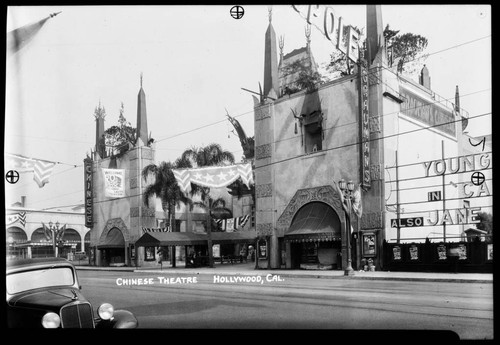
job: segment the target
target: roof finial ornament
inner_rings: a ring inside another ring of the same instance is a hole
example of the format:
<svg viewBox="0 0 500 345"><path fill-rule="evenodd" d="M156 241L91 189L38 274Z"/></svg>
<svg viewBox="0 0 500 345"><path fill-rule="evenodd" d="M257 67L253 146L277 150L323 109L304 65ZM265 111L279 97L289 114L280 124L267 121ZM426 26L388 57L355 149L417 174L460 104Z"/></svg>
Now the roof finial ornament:
<svg viewBox="0 0 500 345"><path fill-rule="evenodd" d="M280 55L283 55L284 41L284 36L280 36L279 39L279 45L280 51Z"/></svg>
<svg viewBox="0 0 500 345"><path fill-rule="evenodd" d="M143 79L143 74L141 71L140 78L140 86L142 89Z"/></svg>
<svg viewBox="0 0 500 345"><path fill-rule="evenodd" d="M272 6L268 6L268 10L269 14L268 12L269 19L269 23L271 23L272 19Z"/></svg>

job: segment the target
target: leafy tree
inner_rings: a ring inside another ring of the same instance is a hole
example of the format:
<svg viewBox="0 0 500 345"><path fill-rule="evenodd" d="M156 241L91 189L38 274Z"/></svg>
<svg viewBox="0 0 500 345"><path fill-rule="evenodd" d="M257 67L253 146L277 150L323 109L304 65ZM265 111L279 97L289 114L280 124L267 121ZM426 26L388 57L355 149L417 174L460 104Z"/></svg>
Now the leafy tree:
<svg viewBox="0 0 500 345"><path fill-rule="evenodd" d="M398 60L397 69L398 73L406 72L410 72L408 63L413 61L420 57L426 57L420 55L424 51L428 44L428 40L423 36L411 33L399 34L399 31L390 30L389 23L384 30L384 37L392 52L392 60L394 61Z"/></svg>
<svg viewBox="0 0 500 345"><path fill-rule="evenodd" d="M477 214L477 218L481 221L476 225L477 229L485 231L487 231L487 233L490 237L493 233L493 215L489 213L483 212L481 212Z"/></svg>
<svg viewBox="0 0 500 345"><path fill-rule="evenodd" d="M309 67L304 64L302 60L297 60L283 67L283 72L284 76L296 75L294 82L289 85L285 86L283 94L291 94L303 90L312 91L316 89L318 84L322 83L322 77L320 73L316 71L314 71Z"/></svg>
<svg viewBox="0 0 500 345"><path fill-rule="evenodd" d="M400 73L405 72L409 74L421 69L421 61L418 61L418 58L426 58L422 54L428 44L428 40L423 36L411 33L399 34L400 30L392 30L388 24L383 32L385 41L388 48L392 55L391 59L397 62L397 71ZM348 64L346 55L337 49L330 55L330 62L326 64L325 69L331 74L335 75L334 77L351 75L353 71L350 64ZM343 40L347 41L348 27L346 25L343 31ZM361 43L360 48L364 46L364 42ZM357 30L360 29L353 27Z"/></svg>
<svg viewBox="0 0 500 345"><path fill-rule="evenodd" d="M112 126L105 130L104 134L106 146L111 148L112 154L122 154L127 151L130 145L134 145L136 141L136 129L131 126L130 122L128 122L124 116L124 106L122 101L121 105L119 119L118 121L119 125Z"/></svg>
<svg viewBox="0 0 500 345"><path fill-rule="evenodd" d="M335 75L335 77L341 77L349 75L353 73L352 65L349 61L347 57L344 53L337 49L330 55L330 62L326 64L326 70L330 73ZM349 30L349 26L344 26L342 36L342 42L347 42ZM355 26L352 27L359 32L363 32Z"/></svg>

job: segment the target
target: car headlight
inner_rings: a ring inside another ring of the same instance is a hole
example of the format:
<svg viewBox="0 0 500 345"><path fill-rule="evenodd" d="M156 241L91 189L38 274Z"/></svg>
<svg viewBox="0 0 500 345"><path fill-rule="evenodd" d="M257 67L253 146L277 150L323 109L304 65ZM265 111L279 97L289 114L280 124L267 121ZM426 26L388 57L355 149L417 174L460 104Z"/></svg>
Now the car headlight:
<svg viewBox="0 0 500 345"><path fill-rule="evenodd" d="M111 304L107 303L103 303L98 309L98 314L100 318L104 320L108 320L112 319L114 312L114 308Z"/></svg>
<svg viewBox="0 0 500 345"><path fill-rule="evenodd" d="M42 324L44 328L58 328L60 325L60 319L59 315L53 312L49 312L45 314L42 319Z"/></svg>

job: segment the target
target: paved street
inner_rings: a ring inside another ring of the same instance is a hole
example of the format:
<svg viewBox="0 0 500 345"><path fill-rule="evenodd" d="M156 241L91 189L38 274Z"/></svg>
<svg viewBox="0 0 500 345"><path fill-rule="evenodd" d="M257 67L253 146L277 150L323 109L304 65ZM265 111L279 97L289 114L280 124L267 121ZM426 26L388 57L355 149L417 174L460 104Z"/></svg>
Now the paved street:
<svg viewBox="0 0 500 345"><path fill-rule="evenodd" d="M215 274L192 274L165 272L78 271L84 294L96 307L103 302L110 302L116 307L130 310L137 316L141 328L170 329L175 328L224 329L319 329L450 330L455 332L463 339L493 339L493 283L465 283L422 281L402 281L351 279L342 277L323 279L304 277L281 277L277 275L265 275L237 276L223 272Z"/></svg>

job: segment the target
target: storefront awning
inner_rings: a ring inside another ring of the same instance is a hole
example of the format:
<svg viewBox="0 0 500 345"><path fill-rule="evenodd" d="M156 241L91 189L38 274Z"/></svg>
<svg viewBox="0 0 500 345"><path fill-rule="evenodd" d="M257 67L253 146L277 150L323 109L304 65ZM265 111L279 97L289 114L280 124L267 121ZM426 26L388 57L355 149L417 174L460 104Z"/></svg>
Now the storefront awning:
<svg viewBox="0 0 500 345"><path fill-rule="evenodd" d="M136 246L158 246L181 245L200 245L207 244L207 235L203 233L183 232L149 232L151 233L146 233L139 238L135 243Z"/></svg>
<svg viewBox="0 0 500 345"><path fill-rule="evenodd" d="M216 244L244 243L253 242L257 239L257 234L255 230L247 230L249 231L231 232L212 232L212 243Z"/></svg>
<svg viewBox="0 0 500 345"><path fill-rule="evenodd" d="M123 235L119 229L115 228L112 228L108 233L103 243L97 245L98 250L99 249L120 248L124 249L125 243Z"/></svg>
<svg viewBox="0 0 500 345"><path fill-rule="evenodd" d="M178 246L187 245L207 245L208 241L208 237L206 233L180 232L150 232L143 235L136 241L135 246L163 246L180 245ZM250 231L232 232L211 232L212 244L244 243L253 242L257 238L257 234L255 230Z"/></svg>
<svg viewBox="0 0 500 345"><path fill-rule="evenodd" d="M321 202L312 202L303 206L296 214L289 229L284 235L285 241L294 242L323 241L332 241L341 240L341 225L339 217L331 207Z"/></svg>

